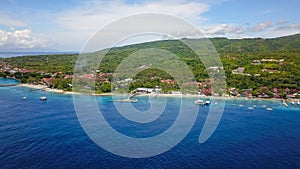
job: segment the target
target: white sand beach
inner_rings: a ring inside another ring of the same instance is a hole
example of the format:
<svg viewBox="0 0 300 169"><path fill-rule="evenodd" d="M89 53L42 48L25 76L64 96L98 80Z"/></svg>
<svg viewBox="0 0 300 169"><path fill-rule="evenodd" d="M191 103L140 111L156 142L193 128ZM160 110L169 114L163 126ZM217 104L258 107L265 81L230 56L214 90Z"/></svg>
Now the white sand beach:
<svg viewBox="0 0 300 169"><path fill-rule="evenodd" d="M266 99L264 98L254 98L240 97L212 96L201 96L194 94L141 94L135 96L140 97L174 97L193 98L197 99L198 98L217 99L228 100L262 100L277 101L281 99L271 98ZM108 93L102 93L98 94L94 93L85 93L69 91L65 91L60 89L54 89L48 88L48 87L43 85L25 84L19 84L18 86L28 87L29 88L38 90L42 90L48 92L52 92L56 94L71 94L69 95L78 94L87 94L93 96L111 96L115 95L122 96L128 96L128 94L116 93L112 92ZM286 101L291 102L293 101L296 102L300 101L300 99L292 99Z"/></svg>

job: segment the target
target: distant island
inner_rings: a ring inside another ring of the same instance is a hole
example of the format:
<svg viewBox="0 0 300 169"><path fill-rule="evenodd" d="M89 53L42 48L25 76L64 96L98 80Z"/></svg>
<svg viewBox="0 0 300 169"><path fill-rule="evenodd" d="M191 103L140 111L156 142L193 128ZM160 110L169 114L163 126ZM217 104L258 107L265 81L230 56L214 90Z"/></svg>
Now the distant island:
<svg viewBox="0 0 300 169"><path fill-rule="evenodd" d="M240 39L212 38L210 39L220 56L226 76L227 87L227 92L226 96L245 97L272 98L300 98L299 92L300 88L300 34L270 39L255 38L251 39ZM50 55L28 56L21 56L9 58L0 58L0 77L11 78L17 79L22 83L45 86L49 88L58 89L65 91L72 91L73 68L78 56L77 54L52 54ZM106 93L111 92L111 88L116 88L119 86L112 86L111 82L114 75L114 71L124 58L137 50L151 48L157 48L167 50L175 54L183 60L189 67L195 76L199 92L194 94L199 94L208 96L212 95L216 95L211 88L210 80L205 67L197 56L184 44L178 40L163 40L112 48L103 59L98 69L93 72L82 76L88 80L95 78L95 85L86 87L94 89L97 94ZM179 87L176 81L167 73L158 69L148 68L150 65L144 65L144 69L133 78L124 79L124 83L129 84L129 91L133 91L139 88L155 89L160 88L162 93L180 93ZM217 66L210 69L219 69Z"/></svg>

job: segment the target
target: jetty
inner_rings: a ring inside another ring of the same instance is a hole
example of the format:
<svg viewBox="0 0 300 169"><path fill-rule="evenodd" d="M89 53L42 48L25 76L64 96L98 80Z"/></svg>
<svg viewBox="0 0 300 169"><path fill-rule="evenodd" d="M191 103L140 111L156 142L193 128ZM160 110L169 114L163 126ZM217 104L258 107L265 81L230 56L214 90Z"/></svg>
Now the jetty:
<svg viewBox="0 0 300 169"><path fill-rule="evenodd" d="M12 86L16 86L20 84L0 84L0 87L5 87Z"/></svg>
<svg viewBox="0 0 300 169"><path fill-rule="evenodd" d="M138 102L138 99L123 99L119 100L109 100L109 102L116 102L129 103L134 103Z"/></svg>
<svg viewBox="0 0 300 169"><path fill-rule="evenodd" d="M31 88L30 91L43 90L47 88L48 87L44 87L40 88Z"/></svg>

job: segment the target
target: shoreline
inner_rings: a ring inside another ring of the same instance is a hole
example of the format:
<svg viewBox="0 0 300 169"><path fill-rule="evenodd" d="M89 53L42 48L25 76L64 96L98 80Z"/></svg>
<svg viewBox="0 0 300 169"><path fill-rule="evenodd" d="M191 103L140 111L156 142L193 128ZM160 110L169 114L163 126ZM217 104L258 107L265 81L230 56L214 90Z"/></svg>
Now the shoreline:
<svg viewBox="0 0 300 169"><path fill-rule="evenodd" d="M137 95L137 97L142 97L146 96L155 97L176 97L189 98L202 99L206 100L205 99L225 100L234 100L251 101L249 100L255 101L253 100L260 101L281 101L281 99L273 98L257 98L241 97L237 97L215 96L202 96L190 94L174 95L176 94L159 94L157 95L145 94L143 95ZM294 101L300 101L300 99L291 99ZM291 102L291 100L286 100L287 102Z"/></svg>
<svg viewBox="0 0 300 169"><path fill-rule="evenodd" d="M52 92L56 94L81 94L83 93L69 91L65 91L61 89L53 89L46 87L48 86L41 85L25 84L19 84L18 86L24 87L37 90L42 90L48 92Z"/></svg>
<svg viewBox="0 0 300 169"><path fill-rule="evenodd" d="M248 100L267 101L281 101L281 98L256 98L242 97L238 97L214 96L202 96L191 94L142 94L138 95L135 96L139 97L147 97L145 96L152 97L176 97L201 99L208 99L213 98L211 99L230 100ZM43 85L25 84L19 84L16 86L26 87L32 89L38 90L42 90L48 92L52 92L56 94L62 94L73 95L73 94L77 95L82 94L94 96L128 96L128 94L116 93L108 92L110 93L100 93L102 94L90 93L77 92L69 91L65 91L61 89L55 89L47 88L49 87ZM288 102L297 101L295 102L300 101L300 99L284 99Z"/></svg>

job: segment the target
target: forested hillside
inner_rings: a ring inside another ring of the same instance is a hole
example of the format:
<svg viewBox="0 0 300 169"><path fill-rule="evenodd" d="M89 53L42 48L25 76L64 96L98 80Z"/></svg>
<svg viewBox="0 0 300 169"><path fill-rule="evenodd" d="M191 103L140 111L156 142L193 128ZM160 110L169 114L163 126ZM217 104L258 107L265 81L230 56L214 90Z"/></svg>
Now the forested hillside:
<svg viewBox="0 0 300 169"><path fill-rule="evenodd" d="M212 38L210 39L220 57L227 76L227 86L241 89L246 89L251 88L258 91L263 87L284 89L289 88L295 90L300 90L300 34L270 39L255 38L253 39L240 39ZM206 70L200 59L196 55L190 48L178 40L165 40L161 41L149 42L110 49L99 66L98 72L109 73L113 73L119 64L129 55L141 49L154 48L163 49L171 52L183 60L187 64L194 74L197 81L202 82L206 81L208 77ZM0 58L0 63L4 63L12 69L14 68L38 71L53 74L59 72L62 74L72 75L74 65L78 56L74 54L67 54L65 55L55 55L29 56L9 58ZM140 79L139 84L154 77L158 77L161 79L173 79L170 75L161 71L153 69L146 69L137 75L136 79ZM8 73L2 70L0 76L10 76ZM43 78L43 75L35 75L36 78ZM2 68L6 65L2 64ZM192 40L196 42L197 40Z"/></svg>

